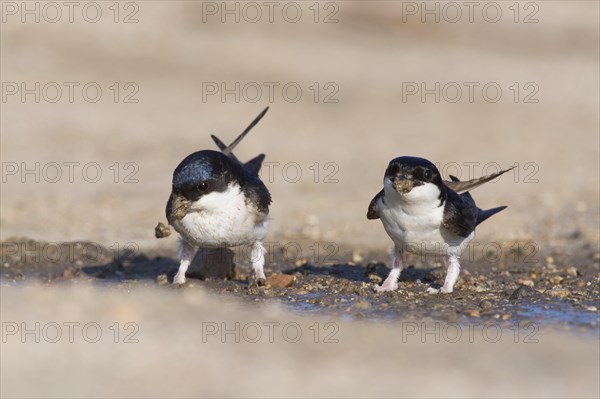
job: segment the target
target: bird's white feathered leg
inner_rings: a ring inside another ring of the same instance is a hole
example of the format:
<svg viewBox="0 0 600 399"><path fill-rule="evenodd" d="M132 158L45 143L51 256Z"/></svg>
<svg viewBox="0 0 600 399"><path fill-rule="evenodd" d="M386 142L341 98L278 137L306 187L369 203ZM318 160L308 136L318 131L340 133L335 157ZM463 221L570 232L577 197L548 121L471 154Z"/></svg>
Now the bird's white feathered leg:
<svg viewBox="0 0 600 399"><path fill-rule="evenodd" d="M453 288L458 278L460 271L459 256L455 254L449 254L447 260L447 272L444 284L440 289L435 288L431 287L427 289L427 292L431 294L436 294L440 292L445 293L449 293L453 292Z"/></svg>
<svg viewBox="0 0 600 399"><path fill-rule="evenodd" d="M173 280L173 284L178 284L180 285L186 282L185 274L191 263L194 255L195 248L184 239L180 238L179 252L180 258L180 265L178 271Z"/></svg>
<svg viewBox="0 0 600 399"><path fill-rule="evenodd" d="M448 263L447 272L444 284L441 289L441 293L449 293L453 292L453 288L458 278L460 271L459 257L456 255L448 255Z"/></svg>
<svg viewBox="0 0 600 399"><path fill-rule="evenodd" d="M398 287L398 280L401 272L404 266L404 253L395 245L392 254L392 268L388 276L381 286L376 286L375 290L379 292L392 291L396 290Z"/></svg>
<svg viewBox="0 0 600 399"><path fill-rule="evenodd" d="M251 255L252 266L254 271L257 282L262 283L266 282L266 277L264 271L264 267L266 250L261 241L255 241L252 246Z"/></svg>

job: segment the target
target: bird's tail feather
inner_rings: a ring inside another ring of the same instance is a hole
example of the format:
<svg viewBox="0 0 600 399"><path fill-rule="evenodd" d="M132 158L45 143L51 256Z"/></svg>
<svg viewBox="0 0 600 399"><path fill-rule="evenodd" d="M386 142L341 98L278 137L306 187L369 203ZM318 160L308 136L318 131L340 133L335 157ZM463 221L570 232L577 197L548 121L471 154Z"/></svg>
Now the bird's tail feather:
<svg viewBox="0 0 600 399"><path fill-rule="evenodd" d="M223 142L213 135L211 136L217 145L225 155L231 154L234 149L249 132L264 116L270 107L266 107L248 126L229 146L222 148Z"/></svg>
<svg viewBox="0 0 600 399"><path fill-rule="evenodd" d="M217 136L213 135L211 135L211 137L217 146L221 151L224 151L227 147Z"/></svg>
<svg viewBox="0 0 600 399"><path fill-rule="evenodd" d="M478 208L477 225L478 225L490 217L508 207L506 206L501 206L499 207L498 207L486 210L482 210Z"/></svg>
<svg viewBox="0 0 600 399"><path fill-rule="evenodd" d="M233 150L242 140L257 123L263 118L267 111L268 111L269 107L266 107L250 124L232 143L228 146L221 140L216 136L211 134L211 137L215 143L222 153L231 157L232 158L238 160L232 152ZM261 154L246 163L245 162L244 166L248 167L251 172L257 173L260 169L265 156L264 154Z"/></svg>

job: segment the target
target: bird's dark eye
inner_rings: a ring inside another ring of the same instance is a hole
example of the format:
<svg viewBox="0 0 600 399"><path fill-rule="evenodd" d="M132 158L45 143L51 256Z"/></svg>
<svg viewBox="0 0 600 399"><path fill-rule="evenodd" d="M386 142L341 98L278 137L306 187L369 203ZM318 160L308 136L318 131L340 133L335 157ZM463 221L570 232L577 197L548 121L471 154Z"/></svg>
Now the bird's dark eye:
<svg viewBox="0 0 600 399"><path fill-rule="evenodd" d="M431 170L427 169L424 170L423 175L424 179L428 181L432 179L433 175Z"/></svg>
<svg viewBox="0 0 600 399"><path fill-rule="evenodd" d="M209 188L209 184L206 182L201 182L198 186L198 191L203 192L205 191Z"/></svg>
<svg viewBox="0 0 600 399"><path fill-rule="evenodd" d="M390 164L388 170L388 175L397 175L399 172L399 166L396 164Z"/></svg>

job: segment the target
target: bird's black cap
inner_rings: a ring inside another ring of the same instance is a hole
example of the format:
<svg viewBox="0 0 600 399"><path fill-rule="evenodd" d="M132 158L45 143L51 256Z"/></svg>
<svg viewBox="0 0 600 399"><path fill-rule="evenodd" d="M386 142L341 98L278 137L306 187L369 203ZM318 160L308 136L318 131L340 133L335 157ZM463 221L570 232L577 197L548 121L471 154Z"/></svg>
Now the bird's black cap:
<svg viewBox="0 0 600 399"><path fill-rule="evenodd" d="M221 152L209 150L202 150L194 153L188 156L178 165L173 174L173 192L191 200L195 200L200 197L203 193L217 191L221 192L225 190L230 182L236 182L241 185L245 174L242 165Z"/></svg>
<svg viewBox="0 0 600 399"><path fill-rule="evenodd" d="M418 184L427 183L427 182L435 184L439 187L443 186L441 176L436 166L428 160L423 158L408 156L401 156L390 161L388 167L385 172L385 177L392 179L402 179L413 180Z"/></svg>

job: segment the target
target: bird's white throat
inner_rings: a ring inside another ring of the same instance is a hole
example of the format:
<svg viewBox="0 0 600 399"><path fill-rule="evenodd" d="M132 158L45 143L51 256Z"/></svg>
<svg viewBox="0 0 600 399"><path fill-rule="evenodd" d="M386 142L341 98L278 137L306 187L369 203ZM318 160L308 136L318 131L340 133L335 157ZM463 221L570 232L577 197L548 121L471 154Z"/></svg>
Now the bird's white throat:
<svg viewBox="0 0 600 399"><path fill-rule="evenodd" d="M216 191L203 195L197 201L191 202L190 211L213 212L224 214L237 212L245 206L245 198L238 183L230 183L225 191L221 192L216 192Z"/></svg>
<svg viewBox="0 0 600 399"><path fill-rule="evenodd" d="M386 177L384 180L384 186L385 202L387 207L394 207L399 206L407 211L420 212L418 211L426 212L440 207L440 190L434 183L427 183L413 187L410 192L401 194L394 189L393 184L390 179Z"/></svg>

